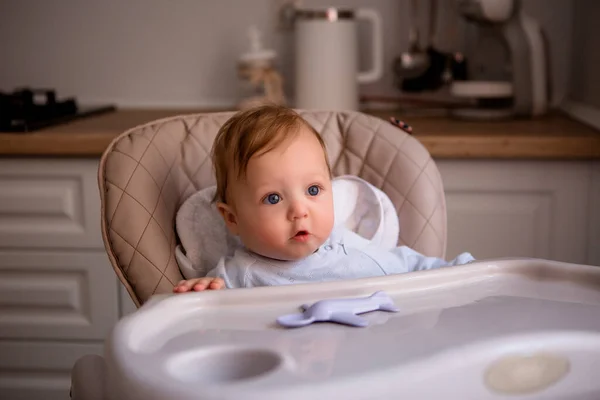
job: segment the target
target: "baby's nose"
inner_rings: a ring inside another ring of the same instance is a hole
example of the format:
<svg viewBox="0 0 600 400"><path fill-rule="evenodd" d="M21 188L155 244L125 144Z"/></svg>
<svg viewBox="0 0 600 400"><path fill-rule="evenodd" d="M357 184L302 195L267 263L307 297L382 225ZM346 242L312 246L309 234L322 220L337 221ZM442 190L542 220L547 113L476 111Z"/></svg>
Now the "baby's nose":
<svg viewBox="0 0 600 400"><path fill-rule="evenodd" d="M303 201L297 200L298 201L293 201L290 205L288 212L288 218L291 220L299 219L307 217L308 209Z"/></svg>

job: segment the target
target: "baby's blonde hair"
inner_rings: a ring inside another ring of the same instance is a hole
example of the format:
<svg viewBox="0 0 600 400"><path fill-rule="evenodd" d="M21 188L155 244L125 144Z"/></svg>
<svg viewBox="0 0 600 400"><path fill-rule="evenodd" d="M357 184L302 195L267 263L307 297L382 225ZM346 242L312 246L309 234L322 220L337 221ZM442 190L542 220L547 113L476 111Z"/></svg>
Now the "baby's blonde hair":
<svg viewBox="0 0 600 400"><path fill-rule="evenodd" d="M220 129L213 144L211 156L217 182L217 189L214 200L227 203L227 188L231 178L241 179L245 177L249 161L253 156L263 154L274 149L285 141L296 135L301 127L305 127L313 133L323 148L325 160L330 174L331 173L324 142L319 133L296 112L292 109L283 106L273 105L264 105L236 113Z"/></svg>

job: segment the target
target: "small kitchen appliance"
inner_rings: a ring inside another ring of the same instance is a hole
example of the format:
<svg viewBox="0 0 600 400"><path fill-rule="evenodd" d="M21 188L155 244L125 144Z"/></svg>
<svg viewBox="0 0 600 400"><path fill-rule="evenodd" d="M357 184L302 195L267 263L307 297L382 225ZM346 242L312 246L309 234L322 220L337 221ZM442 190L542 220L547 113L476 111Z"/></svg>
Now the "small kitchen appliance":
<svg viewBox="0 0 600 400"><path fill-rule="evenodd" d="M459 12L469 23L475 34L471 49L467 50L469 61L469 78L464 81L454 81L450 87L451 94L461 98L475 99L477 106L452 110L455 116L466 118L501 118L538 116L547 112L549 93L547 57L548 51L542 28L538 22L523 12L520 0L459 0Z"/></svg>
<svg viewBox="0 0 600 400"><path fill-rule="evenodd" d="M373 10L364 8L353 9L328 8L324 9L295 9L294 14L295 42L295 107L302 109L359 110L359 85L374 82L380 79L383 73L382 25L380 14ZM372 25L371 44L371 69L359 72L359 53L357 25L359 20L366 20Z"/></svg>
<svg viewBox="0 0 600 400"><path fill-rule="evenodd" d="M73 97L58 101L55 90L45 89L19 88L9 93L0 92L0 132L29 132L59 124L83 117L116 110L114 106L108 105L89 107L81 107Z"/></svg>

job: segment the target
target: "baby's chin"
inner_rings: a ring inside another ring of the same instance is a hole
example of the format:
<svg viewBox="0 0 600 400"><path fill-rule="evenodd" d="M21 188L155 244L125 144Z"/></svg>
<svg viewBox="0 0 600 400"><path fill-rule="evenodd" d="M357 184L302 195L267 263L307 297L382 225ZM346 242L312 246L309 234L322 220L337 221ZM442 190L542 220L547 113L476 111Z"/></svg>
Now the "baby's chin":
<svg viewBox="0 0 600 400"><path fill-rule="evenodd" d="M258 251L251 249L250 250L258 254L268 258L284 261L295 261L303 259L309 256L317 251L320 245L316 246L307 246L302 248L275 250Z"/></svg>

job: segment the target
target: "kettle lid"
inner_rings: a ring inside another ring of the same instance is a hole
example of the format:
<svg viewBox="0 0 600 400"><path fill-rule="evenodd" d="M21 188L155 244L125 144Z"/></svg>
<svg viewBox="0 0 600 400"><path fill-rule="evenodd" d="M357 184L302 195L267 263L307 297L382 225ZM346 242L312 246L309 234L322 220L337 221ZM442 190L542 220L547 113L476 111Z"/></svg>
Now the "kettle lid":
<svg viewBox="0 0 600 400"><path fill-rule="evenodd" d="M307 9L301 8L296 10L295 14L295 18L301 19L312 20L318 19L319 20L327 20L333 22L340 20L347 20L354 19L355 13L353 9L343 8L330 7L322 9Z"/></svg>

